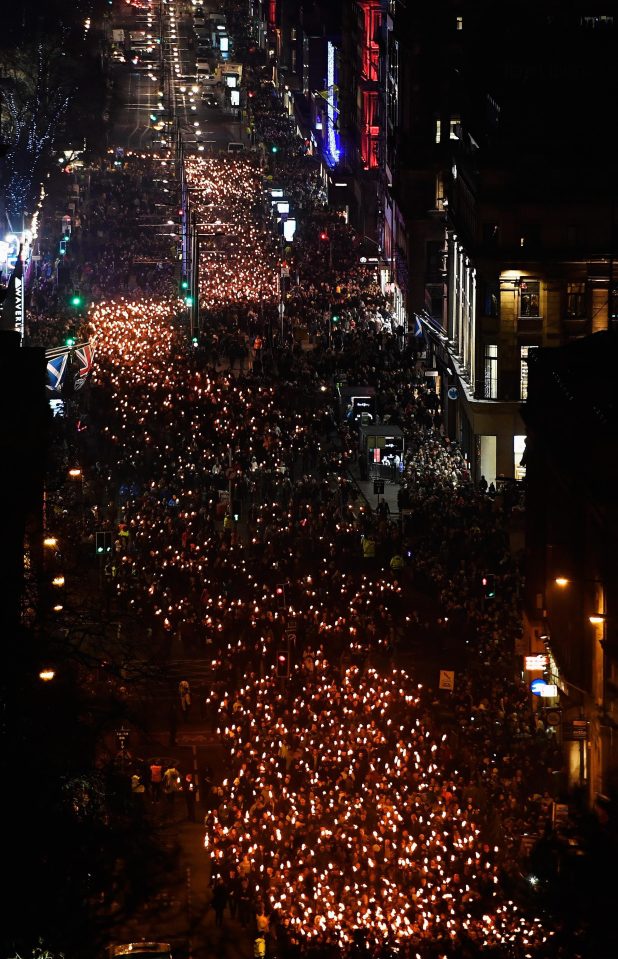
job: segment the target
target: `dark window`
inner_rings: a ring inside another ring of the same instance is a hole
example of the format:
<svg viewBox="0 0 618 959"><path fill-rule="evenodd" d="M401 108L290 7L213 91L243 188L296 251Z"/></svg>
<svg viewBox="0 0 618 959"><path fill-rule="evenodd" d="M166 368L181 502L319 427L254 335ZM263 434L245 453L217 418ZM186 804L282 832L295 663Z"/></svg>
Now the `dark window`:
<svg viewBox="0 0 618 959"><path fill-rule="evenodd" d="M567 302L566 315L568 320L581 320L586 319L586 286L585 282L569 282L567 285Z"/></svg>

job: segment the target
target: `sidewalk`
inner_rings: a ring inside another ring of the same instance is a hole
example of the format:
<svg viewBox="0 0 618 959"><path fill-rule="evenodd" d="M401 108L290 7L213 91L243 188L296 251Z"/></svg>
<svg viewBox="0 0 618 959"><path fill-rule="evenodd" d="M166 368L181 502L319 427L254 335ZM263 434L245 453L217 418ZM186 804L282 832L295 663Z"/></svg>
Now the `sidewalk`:
<svg viewBox="0 0 618 959"><path fill-rule="evenodd" d="M385 501L388 505L391 518L399 518L399 506L397 500L400 484L391 481L385 478L380 480L383 484L383 493L378 494L374 492L374 478L370 478L366 480L361 480L358 466L355 462L349 469L350 477L357 487L366 501L369 507L375 512L380 501Z"/></svg>

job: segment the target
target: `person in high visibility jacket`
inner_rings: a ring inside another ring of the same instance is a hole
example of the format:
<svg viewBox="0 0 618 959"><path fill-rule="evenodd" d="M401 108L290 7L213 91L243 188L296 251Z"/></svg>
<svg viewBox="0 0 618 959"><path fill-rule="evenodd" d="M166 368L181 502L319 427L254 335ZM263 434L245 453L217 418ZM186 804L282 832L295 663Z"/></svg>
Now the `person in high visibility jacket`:
<svg viewBox="0 0 618 959"><path fill-rule="evenodd" d="M369 534L364 537L362 542L363 554L364 559L374 559L376 555L376 544L374 538Z"/></svg>
<svg viewBox="0 0 618 959"><path fill-rule="evenodd" d="M405 564L403 556L398 553L391 558L389 565L392 571L398 571L402 569Z"/></svg>

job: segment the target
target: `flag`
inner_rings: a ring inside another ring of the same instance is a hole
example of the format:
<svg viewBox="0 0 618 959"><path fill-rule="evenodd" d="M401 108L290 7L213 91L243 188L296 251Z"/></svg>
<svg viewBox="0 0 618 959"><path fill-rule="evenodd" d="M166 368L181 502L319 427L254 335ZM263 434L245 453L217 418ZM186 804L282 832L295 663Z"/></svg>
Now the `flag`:
<svg viewBox="0 0 618 959"><path fill-rule="evenodd" d="M58 394L62 391L63 382L66 370L69 351L66 351L47 359L47 378L48 376L47 389Z"/></svg>
<svg viewBox="0 0 618 959"><path fill-rule="evenodd" d="M414 327L413 336L418 338L423 336L423 330L419 315L415 314Z"/></svg>
<svg viewBox="0 0 618 959"><path fill-rule="evenodd" d="M75 356L80 366L77 374L81 377L85 377L89 374L93 367L94 352L94 347L90 342L76 345L74 349Z"/></svg>
<svg viewBox="0 0 618 959"><path fill-rule="evenodd" d="M88 342L87 343L79 344L74 347L74 360L78 367L74 382L74 389L78 390L83 387L93 367L94 351L94 346Z"/></svg>
<svg viewBox="0 0 618 959"><path fill-rule="evenodd" d="M5 297L2 307L2 313L0 319L0 329L19 332L20 338L23 336L24 318L23 262L21 256L21 247L8 283Z"/></svg>

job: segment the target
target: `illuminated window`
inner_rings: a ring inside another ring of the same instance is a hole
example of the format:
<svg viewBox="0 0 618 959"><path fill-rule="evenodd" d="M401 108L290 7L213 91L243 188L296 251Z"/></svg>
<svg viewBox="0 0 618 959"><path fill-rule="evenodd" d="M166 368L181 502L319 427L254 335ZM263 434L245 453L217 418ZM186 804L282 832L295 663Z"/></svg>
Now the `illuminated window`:
<svg viewBox="0 0 618 959"><path fill-rule="evenodd" d="M435 142L440 144L441 140L441 123L440 119L436 119L435 134Z"/></svg>
<svg viewBox="0 0 618 959"><path fill-rule="evenodd" d="M522 279L520 289L520 317L540 317L540 283L538 280Z"/></svg>
<svg viewBox="0 0 618 959"><path fill-rule="evenodd" d="M484 352L484 397L487 399L496 399L498 388L498 346L495 344L486 344Z"/></svg>
<svg viewBox="0 0 618 959"><path fill-rule="evenodd" d="M456 30L459 31L463 30L463 17L461 16L457 16L456 19Z"/></svg>
<svg viewBox="0 0 618 959"><path fill-rule="evenodd" d="M461 135L462 131L460 117L450 119L450 125L449 138L452 140L457 140L461 139Z"/></svg>
<svg viewBox="0 0 618 959"><path fill-rule="evenodd" d="M528 363L531 352L538 348L537 347L525 345L526 346L520 346L520 399L523 401L527 400L528 396Z"/></svg>

